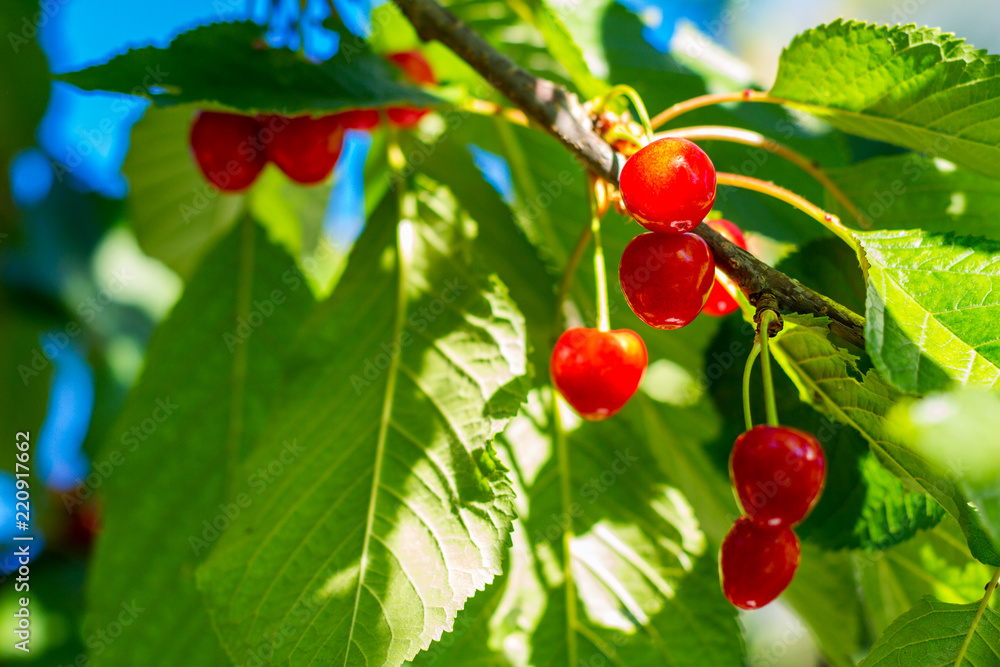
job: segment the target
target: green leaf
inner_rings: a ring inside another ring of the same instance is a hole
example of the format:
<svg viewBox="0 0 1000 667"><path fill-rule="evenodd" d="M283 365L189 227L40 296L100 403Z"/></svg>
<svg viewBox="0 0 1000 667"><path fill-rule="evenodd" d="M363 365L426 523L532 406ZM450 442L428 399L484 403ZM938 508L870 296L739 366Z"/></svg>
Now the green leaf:
<svg viewBox="0 0 1000 667"><path fill-rule="evenodd" d="M548 46L544 36L536 27L526 22L527 10L522 6L507 0L450 0L443 3L457 16L473 30L518 64L537 76L543 77L568 87L574 86L567 67ZM487 83L483 89L489 95L495 94ZM475 96L483 97L478 91L474 91ZM476 75L476 80L485 82Z"/></svg>
<svg viewBox="0 0 1000 667"><path fill-rule="evenodd" d="M953 381L987 387L1000 386L1000 328L996 324L1000 306L1000 275L1000 242L951 235L931 234L916 230L857 233L870 265L866 331L867 349L880 373L888 380L906 392L921 393L946 388Z"/></svg>
<svg viewBox="0 0 1000 667"><path fill-rule="evenodd" d="M283 246L298 260L312 256L320 244L322 224L330 191L328 184L305 187L292 183L275 165L268 165L249 191L236 194L220 191L208 182L195 163L187 142L196 109L190 104L164 109L151 108L134 127L123 170L130 183L129 221L144 252L160 260L183 277L189 276L205 255L232 227L245 207L267 231L271 240ZM325 264L338 265L341 257L325 247ZM311 281L324 272L314 267L307 274Z"/></svg>
<svg viewBox="0 0 1000 667"><path fill-rule="evenodd" d="M279 477L269 480L266 499L243 512L199 572L199 585L207 595L215 627L235 662L256 651L273 649L272 664L321 663L399 665L449 630L464 602L498 575L514 512L510 483L490 441L516 411L527 390L524 321L497 280L477 271L468 238L475 225L458 214L451 194L431 182L403 196L404 220L397 225L396 197L388 197L367 225L333 294L308 323L299 339L283 402L240 475L253 475L279 456L283 442L296 439L305 452ZM295 632L294 641L278 641L287 625Z"/></svg>
<svg viewBox="0 0 1000 667"><path fill-rule="evenodd" d="M911 25L882 26L839 19L798 35L782 54L776 79L769 95L814 114L846 132L893 143L948 159L990 176L1000 176L1000 86L997 82L998 60L939 30Z"/></svg>
<svg viewBox="0 0 1000 667"><path fill-rule="evenodd" d="M539 250L533 246L517 223L511 210L496 191L485 181L473 161L471 152L460 142L468 138L464 133L456 140L442 141L434 145L432 150L412 137L404 138L402 144L408 155L421 155L420 171L438 182L447 182L462 209L479 224L474 244L476 253L500 278L507 287L520 312L524 314L530 343L530 359L537 372L536 383L548 383L547 369L552 346L555 340L556 288L557 277L539 256ZM476 129L486 130L477 124Z"/></svg>
<svg viewBox="0 0 1000 667"><path fill-rule="evenodd" d="M981 617L976 614L980 606L979 602L961 605L944 603L928 595L894 621L874 645L859 667L894 667L900 665L925 667L956 664L962 654L961 664L971 667L984 667L997 664L997 657L1000 653L1000 614L986 606ZM971 635L966 651L962 653L964 642Z"/></svg>
<svg viewBox="0 0 1000 667"><path fill-rule="evenodd" d="M712 543L720 544L739 512L729 481L728 470L715 466L705 445L720 431L721 416L704 399L694 405L680 407L655 401L642 391L635 396L621 413L619 419L628 421L638 438L648 443L662 470L667 483L681 491L694 508L700 527ZM646 377L644 388L651 381Z"/></svg>
<svg viewBox="0 0 1000 667"><path fill-rule="evenodd" d="M420 667L434 665L459 665L471 667L512 667L517 663L510 659L500 644L502 638L506 639L519 630L515 627L504 627L501 632L494 629L502 623L505 610L500 608L507 590L510 564L509 557L502 568L505 573L496 577L492 584L469 600L457 616L452 630L444 635L427 649L417 654L412 661L403 664Z"/></svg>
<svg viewBox="0 0 1000 667"><path fill-rule="evenodd" d="M564 460L558 447L547 389L530 393L528 408L510 423L498 444L504 460L511 460L518 512L504 585L477 596L459 617L453 636L447 635L413 662L417 665L447 664L504 666L590 664L627 665L740 664L743 651L734 608L725 601L719 588L715 548L707 541L684 497L665 483L668 469L660 465L643 438L625 421L580 424L567 410L563 416L569 431ZM565 562L567 541L572 562Z"/></svg>
<svg viewBox="0 0 1000 667"><path fill-rule="evenodd" d="M286 247L293 256L299 257L314 250L322 237L322 226L332 187L327 183L303 187L287 178L279 169L267 168L247 193L248 205L251 212L269 231L273 240Z"/></svg>
<svg viewBox="0 0 1000 667"><path fill-rule="evenodd" d="M609 2L600 16L600 36L604 57L607 61L609 69L608 77L612 83L631 85L637 90L652 115L676 102L705 93L706 89L702 79L677 62L671 55L662 53L653 48L643 37L644 24L635 13L617 3Z"/></svg>
<svg viewBox="0 0 1000 667"><path fill-rule="evenodd" d="M247 504L259 502L255 488L233 472L269 418L271 401L281 376L288 340L313 302L307 289L287 280L295 265L290 257L266 241L264 233L248 220L241 223L209 256L203 267L191 279L180 301L149 343L144 374L131 393L93 466L105 475L99 489L106 497L102 529L90 567L88 637L122 618L131 621L120 637L100 647L89 641L95 665L170 664L215 667L226 659L211 624L195 585L194 568L206 555L210 545ZM66 495L63 500L74 505L80 495Z"/></svg>
<svg viewBox="0 0 1000 667"><path fill-rule="evenodd" d="M244 195L223 193L209 184L194 162L187 142L195 108L188 106L180 106L169 109L148 109L144 117L133 126L130 149L123 166L123 173L129 181L130 191L127 202L130 224L143 251L164 263L183 277L190 276L203 257L234 225L244 205Z"/></svg>
<svg viewBox="0 0 1000 667"><path fill-rule="evenodd" d="M0 336L0 419L0 427L13 434L26 430L37 435L49 410L47 405L54 366L45 353L41 337L48 331L58 331L68 339L67 328L70 323L77 327L75 320L67 321L58 316L62 313L47 312L39 307L36 299L19 299L7 289L0 288L0 310L4 323ZM0 468L14 473L16 459L12 456L0 464Z"/></svg>
<svg viewBox="0 0 1000 667"><path fill-rule="evenodd" d="M219 105L251 112L266 111L294 114L309 111L331 112L343 109L385 106L404 103L425 107L440 101L417 88L397 82L389 66L353 39L332 58L321 63L313 63L297 52L288 49L267 47L263 41L263 27L249 22L213 24L199 27L178 36L164 49L150 46L131 50L103 64L60 76L63 80L88 90L106 90L148 97L161 106L188 103L212 106Z"/></svg>
<svg viewBox="0 0 1000 667"><path fill-rule="evenodd" d="M931 232L956 232L966 235L1000 239L1000 182L949 162L912 153L875 158L846 167L827 170L827 174L862 212L873 227L879 229L921 229ZM848 215L832 197L827 196L826 207L849 221Z"/></svg>
<svg viewBox="0 0 1000 667"><path fill-rule="evenodd" d="M849 553L824 551L807 542L803 542L800 565L792 582L783 594L783 599L790 603L796 612L806 623L818 642L828 663L837 667L853 667L856 660L854 656L866 646L865 623L864 611L854 587L846 582L852 582L854 574Z"/></svg>
<svg viewBox="0 0 1000 667"><path fill-rule="evenodd" d="M943 506L945 510L959 521L974 557L989 565L1000 565L1000 554L984 530L981 520L957 487L953 479L931 461L904 445L888 421L888 412L903 395L872 371L862 374L853 357L831 343L827 337L826 319L794 315L785 317L785 329L775 338L774 357L799 389L802 400L811 404L837 422L851 426L863 437L880 463L901 480L909 490L922 490ZM910 531L921 526L911 524L902 528Z"/></svg>
<svg viewBox="0 0 1000 667"><path fill-rule="evenodd" d="M879 463L876 456L867 451L859 452L847 452L855 464L851 482L828 485L829 495L824 495L823 507L818 506L799 532L802 539L812 539L818 544L828 548L861 547L871 550L886 549L910 538L919 530L934 527L945 514L941 506L925 493L906 492L902 483ZM837 442L829 453L829 458L835 458L844 454Z"/></svg>
<svg viewBox="0 0 1000 667"><path fill-rule="evenodd" d="M10 180L7 173L11 159L20 150L33 145L35 129L46 110L51 86L46 58L36 38L40 27L30 19L39 15L39 0L11 0L0 15L0 32L6 43L0 51L0 90L10 91L0 97L0 164L4 165L0 173L0 230L6 231L5 219L12 219L14 215L10 191Z"/></svg>
<svg viewBox="0 0 1000 667"><path fill-rule="evenodd" d="M1000 544L1000 450L1000 399L995 392L967 387L945 394L932 394L920 401L906 406L899 406L892 415L898 433L911 447L954 476L960 488L976 511L995 544ZM962 443L959 448L953 443Z"/></svg>
<svg viewBox="0 0 1000 667"><path fill-rule="evenodd" d="M863 592L862 598L876 634L881 635L893 620L915 605L923 596L932 595L947 603L965 603L982 595L984 581L988 581L993 571L990 567L972 559L957 523L949 517L932 530L923 531L913 538L888 550L872 553L857 553L854 558Z"/></svg>
<svg viewBox="0 0 1000 667"><path fill-rule="evenodd" d="M717 552L701 530L690 505L681 493L666 484L666 474L645 440L622 420L578 423L567 411L561 419L569 430L564 447L555 433L550 404L543 409L538 401L527 416L519 417L503 435L512 450L528 502L523 523L547 602L531 633L531 664L702 665L741 664L743 651L734 608L723 598L718 581Z"/></svg>
<svg viewBox="0 0 1000 667"><path fill-rule="evenodd" d="M595 75L583 52L568 29L566 21L572 21L578 30L583 29L590 33L585 43L591 45L590 60L606 67L594 48L597 44L592 18L609 5L608 0L598 0L575 4L570 7L545 0L516 0L510 4L533 23L540 32L551 55L565 67L577 91L587 100L607 91L608 85Z"/></svg>

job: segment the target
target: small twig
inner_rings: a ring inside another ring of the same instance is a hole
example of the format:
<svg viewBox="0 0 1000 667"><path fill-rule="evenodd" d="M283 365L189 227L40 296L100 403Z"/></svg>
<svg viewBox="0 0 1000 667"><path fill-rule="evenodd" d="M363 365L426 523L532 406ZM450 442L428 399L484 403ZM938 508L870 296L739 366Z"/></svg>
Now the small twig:
<svg viewBox="0 0 1000 667"><path fill-rule="evenodd" d="M709 94L682 101L661 112L652 118L651 123L654 129L658 128L682 114L704 107L727 102L763 102L778 103L779 100L772 98L765 92L748 90L713 94Z"/></svg>
<svg viewBox="0 0 1000 667"><path fill-rule="evenodd" d="M859 244L852 233L841 223L838 217L818 207L799 195L786 189L767 181L737 174L722 172L716 172L717 183L749 190L776 198L804 212L840 238L855 252L859 252Z"/></svg>

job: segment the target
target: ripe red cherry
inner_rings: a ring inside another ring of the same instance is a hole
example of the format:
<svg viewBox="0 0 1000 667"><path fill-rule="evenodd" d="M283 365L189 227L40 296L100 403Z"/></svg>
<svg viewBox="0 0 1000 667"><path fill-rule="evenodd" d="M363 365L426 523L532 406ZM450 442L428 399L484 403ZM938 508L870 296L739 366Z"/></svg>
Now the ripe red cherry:
<svg viewBox="0 0 1000 667"><path fill-rule="evenodd" d="M728 286L719 279L717 271L716 278L702 313L712 316L723 316L735 311L739 308L739 304ZM747 244L741 230L733 223L723 219L705 221L707 225L741 248L746 250Z"/></svg>
<svg viewBox="0 0 1000 667"><path fill-rule="evenodd" d="M396 52L387 56L388 61L400 68L409 80L420 85L434 85L438 82L429 63L421 52L415 51ZM387 109L387 115L390 121L395 125L402 128L412 128L427 114L429 110L410 107L393 107Z"/></svg>
<svg viewBox="0 0 1000 667"><path fill-rule="evenodd" d="M648 325L661 329L675 329L687 325L698 315L705 303L714 279L715 263L709 247L703 239L693 234L660 234L651 232L639 235L630 241L622 255L619 267L620 284L627 301L634 313Z"/></svg>
<svg viewBox="0 0 1000 667"><path fill-rule="evenodd" d="M429 63L423 54L420 51L414 50L389 54L387 58L390 62L399 67L410 80L417 84L430 85L435 85L437 80Z"/></svg>
<svg viewBox="0 0 1000 667"><path fill-rule="evenodd" d="M207 180L221 190L234 191L245 189L252 184L268 161L265 152L254 148L262 128L255 118L237 114L209 111L199 112L191 128L190 142L196 162Z"/></svg>
<svg viewBox="0 0 1000 667"><path fill-rule="evenodd" d="M262 121L274 129L274 137L267 145L267 156L292 179L300 183L307 184L317 183L327 178L334 168L341 151L343 140L343 128L336 114L317 118L303 116L291 118L267 116Z"/></svg>
<svg viewBox="0 0 1000 667"><path fill-rule="evenodd" d="M730 456L730 476L744 513L757 524L772 526L792 526L803 520L816 503L824 486L826 469L824 452L818 441L810 434L790 427L759 425L740 435L736 440Z"/></svg>
<svg viewBox="0 0 1000 667"><path fill-rule="evenodd" d="M745 517L740 517L734 524L722 543L720 558L720 572L724 594L733 605L746 610L759 609L775 599L792 581L800 559L800 544L793 531L786 527L773 528L758 526Z"/></svg>
<svg viewBox="0 0 1000 667"><path fill-rule="evenodd" d="M701 222L713 207L716 193L716 172L710 159L699 147L686 139L667 137L652 142L631 156L623 167L620 177L620 189L624 204L630 215L648 230L667 233L681 233L689 231Z"/></svg>
<svg viewBox="0 0 1000 667"><path fill-rule="evenodd" d="M411 107L393 107L386 110L390 122L397 126L406 129L414 127L428 112L428 110Z"/></svg>
<svg viewBox="0 0 1000 667"><path fill-rule="evenodd" d="M618 330L603 332L597 329L577 327L564 332L555 344L550 363L550 371L555 387L583 418L596 421L612 416L628 401L638 388L646 368L648 359L644 341L632 330Z"/></svg>
<svg viewBox="0 0 1000 667"><path fill-rule="evenodd" d="M343 129L370 130L378 126L379 122L378 112L373 109L357 109L336 114L337 121Z"/></svg>

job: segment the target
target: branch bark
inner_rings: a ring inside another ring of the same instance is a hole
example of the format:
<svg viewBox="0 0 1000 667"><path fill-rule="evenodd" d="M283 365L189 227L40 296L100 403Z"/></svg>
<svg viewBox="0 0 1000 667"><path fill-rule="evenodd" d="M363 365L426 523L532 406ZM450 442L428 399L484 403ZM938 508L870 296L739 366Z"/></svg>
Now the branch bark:
<svg viewBox="0 0 1000 667"><path fill-rule="evenodd" d="M532 75L495 49L483 38L434 0L393 0L413 25L422 40L441 42L465 61L532 120L566 146L588 169L608 182L617 185L625 159L595 133L591 121L576 96L557 84ZM864 318L850 310L760 261L703 224L693 231L703 238L711 248L718 267L740 287L754 306L765 293L773 295L782 311L830 317L830 332L859 347L864 348Z"/></svg>

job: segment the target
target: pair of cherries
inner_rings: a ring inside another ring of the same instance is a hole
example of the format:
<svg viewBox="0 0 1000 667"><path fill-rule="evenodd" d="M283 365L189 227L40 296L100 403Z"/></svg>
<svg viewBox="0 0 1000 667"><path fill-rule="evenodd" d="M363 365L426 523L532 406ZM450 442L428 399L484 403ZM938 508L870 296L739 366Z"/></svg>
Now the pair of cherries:
<svg viewBox="0 0 1000 667"><path fill-rule="evenodd" d="M619 277L623 292L634 313L648 325L661 329L675 329L688 325L701 311L717 317L733 312L738 306L730 287L716 276L714 259L706 243L698 236L688 233L704 220L714 204L716 191L716 175L713 163L700 148L686 139L668 137L652 142L632 155L623 168L620 179L620 189L624 205L629 214L650 232L638 236L630 242L623 253L619 269ZM738 227L727 220L715 220L705 223L745 250L746 242Z"/></svg>
<svg viewBox="0 0 1000 667"><path fill-rule="evenodd" d="M740 435L733 446L729 462L730 478L743 513L736 521L723 541L720 553L720 573L724 594L732 604L742 609L757 609L774 600L792 581L800 560L800 544L792 528L803 520L817 503L825 483L826 469L825 455L818 441L811 434L790 427L759 425Z"/></svg>
<svg viewBox="0 0 1000 667"><path fill-rule="evenodd" d="M290 118L278 115L247 116L222 112L201 111L192 125L190 141L196 162L208 181L221 190L232 191L243 190L252 184L269 161L274 163L294 181L305 184L313 184L325 180L332 171L339 157L345 129L370 129L378 124L378 113L372 110L358 110L315 118L305 116Z"/></svg>
<svg viewBox="0 0 1000 667"><path fill-rule="evenodd" d="M274 163L294 181L304 184L316 184L329 177L341 153L344 133L347 129L370 130L379 125L379 112L374 109L360 109L315 118L304 116L290 118L274 114L253 116L211 111L200 112L192 125L190 141L196 162L208 181L221 190L230 191L243 190L252 184L269 161ZM386 59L400 68L405 76L417 84L432 85L438 83L429 64L419 51L392 53ZM409 107L391 107L385 110L389 121L400 128L412 128L428 111Z"/></svg>

